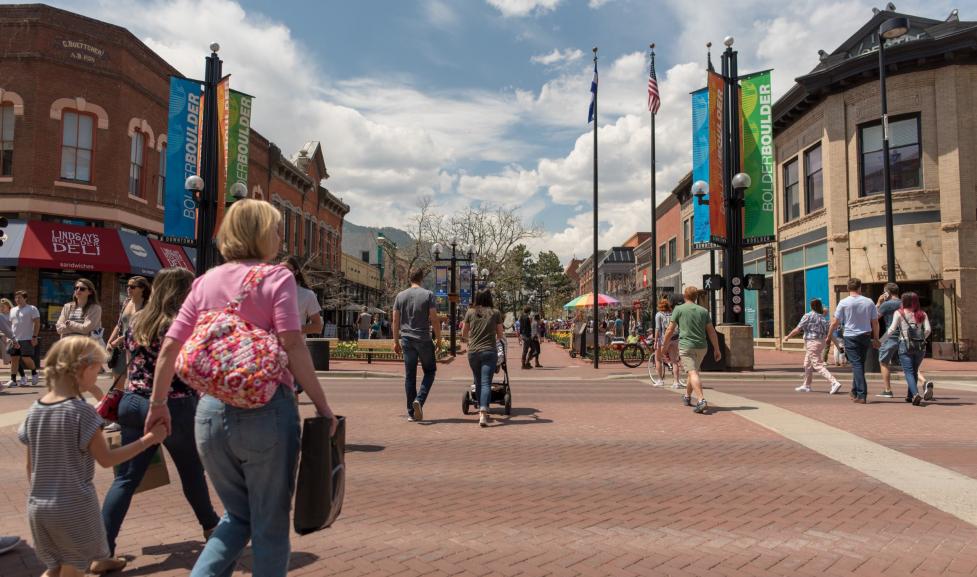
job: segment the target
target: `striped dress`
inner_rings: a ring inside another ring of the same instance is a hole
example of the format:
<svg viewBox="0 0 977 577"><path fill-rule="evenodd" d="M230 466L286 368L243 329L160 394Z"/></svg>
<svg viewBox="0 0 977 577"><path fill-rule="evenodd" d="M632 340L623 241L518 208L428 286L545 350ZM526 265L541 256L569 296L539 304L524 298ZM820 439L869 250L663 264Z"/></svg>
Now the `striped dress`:
<svg viewBox="0 0 977 577"><path fill-rule="evenodd" d="M77 397L53 403L35 402L18 432L19 440L28 446L31 460L31 483L28 501L28 515L36 553L41 562L49 569L63 565L71 566L85 572L93 560L109 557L109 552L97 494L93 484L94 458L88 451L89 442L104 424L93 407Z"/></svg>

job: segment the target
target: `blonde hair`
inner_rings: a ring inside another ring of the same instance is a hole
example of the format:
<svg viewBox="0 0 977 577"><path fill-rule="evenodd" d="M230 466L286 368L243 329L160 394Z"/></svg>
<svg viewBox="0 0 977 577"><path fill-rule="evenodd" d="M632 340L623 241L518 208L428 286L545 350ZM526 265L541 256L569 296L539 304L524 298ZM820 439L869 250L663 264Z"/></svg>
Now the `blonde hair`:
<svg viewBox="0 0 977 577"><path fill-rule="evenodd" d="M141 311L134 316L131 325L132 336L137 343L144 347L149 347L157 337L161 337L179 311L183 302L190 290L195 276L186 269L175 267L161 270L154 279L151 295Z"/></svg>
<svg viewBox="0 0 977 577"><path fill-rule="evenodd" d="M269 202L253 199L242 199L233 203L225 214L217 235L218 249L226 261L263 259L267 256L262 252L267 236L277 229L281 222L281 214Z"/></svg>
<svg viewBox="0 0 977 577"><path fill-rule="evenodd" d="M7 298L4 298L0 299L0 306L6 305L8 308L12 309L14 306L12 302L8 299Z"/></svg>
<svg viewBox="0 0 977 577"><path fill-rule="evenodd" d="M80 394L77 388L77 372L93 364L101 365L107 361L107 354L101 345L95 340L87 336L79 335L73 335L58 340L48 351L43 362L45 380L50 391L55 383L67 381L74 383L76 390L76 394Z"/></svg>

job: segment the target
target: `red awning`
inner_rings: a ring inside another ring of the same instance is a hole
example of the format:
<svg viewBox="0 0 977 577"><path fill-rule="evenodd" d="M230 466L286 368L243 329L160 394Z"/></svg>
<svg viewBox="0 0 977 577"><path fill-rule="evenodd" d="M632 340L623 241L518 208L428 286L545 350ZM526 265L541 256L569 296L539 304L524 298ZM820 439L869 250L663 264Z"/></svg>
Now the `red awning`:
<svg viewBox="0 0 977 577"><path fill-rule="evenodd" d="M164 268L173 267L180 267L193 272L195 268L181 246L164 242L154 239L148 239L157 255L161 263Z"/></svg>
<svg viewBox="0 0 977 577"><path fill-rule="evenodd" d="M50 269L65 269L107 272L130 272L131 266L116 230L72 225L43 221L29 221L27 225L18 265Z"/></svg>

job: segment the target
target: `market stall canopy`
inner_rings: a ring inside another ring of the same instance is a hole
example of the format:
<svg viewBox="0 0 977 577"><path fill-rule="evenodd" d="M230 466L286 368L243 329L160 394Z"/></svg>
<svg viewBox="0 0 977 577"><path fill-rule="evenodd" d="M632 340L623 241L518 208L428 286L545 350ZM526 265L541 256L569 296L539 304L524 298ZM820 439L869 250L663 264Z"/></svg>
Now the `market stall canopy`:
<svg viewBox="0 0 977 577"><path fill-rule="evenodd" d="M14 267L18 265L21 250L27 226L26 221L10 220L8 225L3 231L7 237L0 249L0 266L7 267Z"/></svg>
<svg viewBox="0 0 977 577"><path fill-rule="evenodd" d="M154 276L161 267L160 262L156 256L151 246L148 238L134 232L119 229L118 233L129 261L132 273L140 275Z"/></svg>
<svg viewBox="0 0 977 577"><path fill-rule="evenodd" d="M575 308L590 307L594 306L593 299L593 293L591 292L580 296L563 305L565 309ZM604 294L598 293L598 306L601 307L621 304L618 300L610 296Z"/></svg>

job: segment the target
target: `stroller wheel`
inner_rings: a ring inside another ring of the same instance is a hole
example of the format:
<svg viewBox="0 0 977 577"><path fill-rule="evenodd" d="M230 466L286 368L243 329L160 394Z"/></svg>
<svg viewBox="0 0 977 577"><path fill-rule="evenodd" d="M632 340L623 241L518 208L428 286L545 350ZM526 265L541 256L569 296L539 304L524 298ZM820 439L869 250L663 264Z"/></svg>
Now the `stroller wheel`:
<svg viewBox="0 0 977 577"><path fill-rule="evenodd" d="M467 390L463 395L462 404L462 414L466 415L470 414L470 405L471 405L469 397Z"/></svg>
<svg viewBox="0 0 977 577"><path fill-rule="evenodd" d="M511 415L511 393L507 392L504 396L504 415Z"/></svg>

